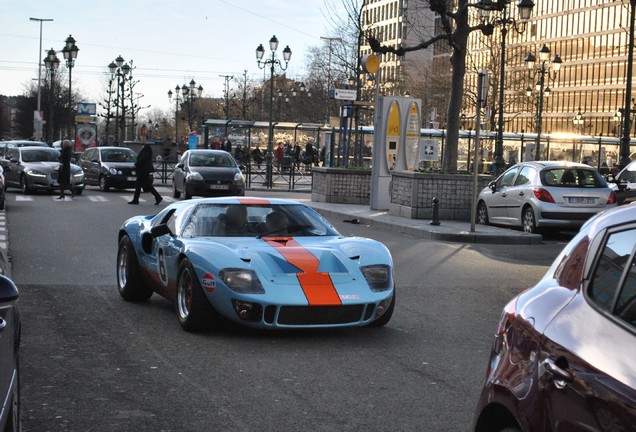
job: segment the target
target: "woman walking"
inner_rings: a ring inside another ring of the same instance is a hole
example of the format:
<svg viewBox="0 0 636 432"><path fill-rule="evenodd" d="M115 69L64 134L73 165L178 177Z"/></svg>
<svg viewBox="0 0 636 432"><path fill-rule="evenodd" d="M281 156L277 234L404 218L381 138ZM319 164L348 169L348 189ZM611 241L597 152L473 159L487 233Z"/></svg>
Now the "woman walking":
<svg viewBox="0 0 636 432"><path fill-rule="evenodd" d="M74 197L75 193L71 183L71 170L72 144L70 140L67 139L63 141L62 146L61 153L59 158L60 164L58 168L58 182L60 186L60 194L57 199L61 200L65 199L65 189L69 189L71 193L71 197Z"/></svg>

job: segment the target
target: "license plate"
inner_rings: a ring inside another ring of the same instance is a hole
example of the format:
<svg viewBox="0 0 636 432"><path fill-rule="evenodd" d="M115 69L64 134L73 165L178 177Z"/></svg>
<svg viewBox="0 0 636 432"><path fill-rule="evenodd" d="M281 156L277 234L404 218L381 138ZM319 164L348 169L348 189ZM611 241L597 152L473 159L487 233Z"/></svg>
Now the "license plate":
<svg viewBox="0 0 636 432"><path fill-rule="evenodd" d="M219 190L225 190L229 189L229 186L227 185L210 185L209 187L210 189Z"/></svg>
<svg viewBox="0 0 636 432"><path fill-rule="evenodd" d="M567 202L571 204L594 204L595 202L595 198L591 197L567 197Z"/></svg>
<svg viewBox="0 0 636 432"><path fill-rule="evenodd" d="M136 181L136 177L127 177L126 180L129 181Z"/></svg>

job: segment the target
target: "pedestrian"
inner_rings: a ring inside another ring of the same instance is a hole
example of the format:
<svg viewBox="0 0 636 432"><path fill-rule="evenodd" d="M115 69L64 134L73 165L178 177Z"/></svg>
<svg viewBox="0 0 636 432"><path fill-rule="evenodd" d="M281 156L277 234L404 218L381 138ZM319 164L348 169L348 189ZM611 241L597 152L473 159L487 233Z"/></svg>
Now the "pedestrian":
<svg viewBox="0 0 636 432"><path fill-rule="evenodd" d="M145 192L149 192L155 197L155 205L160 204L163 199L153 186L153 175L154 169L152 157L153 157L153 152L149 143L145 143L139 153L136 160L135 165L137 173L136 186L133 199L129 204L139 204L139 199L142 188Z"/></svg>
<svg viewBox="0 0 636 432"><path fill-rule="evenodd" d="M65 189L69 189L71 193L71 197L75 197L75 192L71 184L71 170L72 144L70 140L66 139L62 141L62 147L59 159L58 174L58 182L60 186L60 194L57 199L61 200L65 199Z"/></svg>
<svg viewBox="0 0 636 432"><path fill-rule="evenodd" d="M228 137L224 135L224 139L222 143L222 149L231 154L232 152L232 144Z"/></svg>
<svg viewBox="0 0 636 432"><path fill-rule="evenodd" d="M259 145L258 143L255 148L252 151L252 158L256 163L259 170L263 161L263 155Z"/></svg>

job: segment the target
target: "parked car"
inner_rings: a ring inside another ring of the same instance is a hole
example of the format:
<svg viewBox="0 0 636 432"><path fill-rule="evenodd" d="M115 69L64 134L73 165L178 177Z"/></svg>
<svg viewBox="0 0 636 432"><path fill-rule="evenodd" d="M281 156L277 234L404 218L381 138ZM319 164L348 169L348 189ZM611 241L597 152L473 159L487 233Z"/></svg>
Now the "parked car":
<svg viewBox="0 0 636 432"><path fill-rule="evenodd" d="M382 326L389 322L394 309L395 295L392 258L387 248L375 240L340 235L331 224L310 207L292 200L234 197L176 201L154 216L137 216L126 221L118 233L117 282L120 295L127 301L145 301L155 292L174 302L179 324L187 331L196 331L229 321L264 329L370 326Z"/></svg>
<svg viewBox="0 0 636 432"><path fill-rule="evenodd" d="M173 175L173 197L179 198L183 192L187 200L194 196L242 196L245 192L245 181L239 166L230 154L221 150L187 150L176 165Z"/></svg>
<svg viewBox="0 0 636 432"><path fill-rule="evenodd" d="M82 169L84 173L84 180L86 185L98 185L101 191L106 192L113 188L119 189L134 188L136 184L136 173L135 162L138 155L132 150L125 147L94 147L84 151L77 163Z"/></svg>
<svg viewBox="0 0 636 432"><path fill-rule="evenodd" d="M628 204L632 202L636 201L636 161L632 161L619 172L615 175L608 175L607 178L611 188L616 192L618 205Z"/></svg>
<svg viewBox="0 0 636 432"><path fill-rule="evenodd" d="M6 432L16 432L20 430L20 408L19 365L19 352L21 329L21 324L18 306L18 290L14 283L5 275L6 263L4 256L0 254L0 388L0 430Z"/></svg>
<svg viewBox="0 0 636 432"><path fill-rule="evenodd" d="M526 232L532 233L542 229L577 229L587 220L599 211L616 206L616 194L597 170L585 164L557 161L533 161L519 163L511 167L484 188L479 195L477 206L477 223L484 224L508 225L522 228Z"/></svg>
<svg viewBox="0 0 636 432"><path fill-rule="evenodd" d="M5 192L6 186L5 181L4 172L1 165L0 166L0 210L4 210L5 208L5 203L6 201L5 196Z"/></svg>
<svg viewBox="0 0 636 432"><path fill-rule="evenodd" d="M544 277L532 288L515 297L505 306L496 331L484 384L475 414L474 427L475 432L510 431L633 431L636 421L636 370L634 363L636 348L636 206L630 205L609 210L589 220L558 256Z"/></svg>
<svg viewBox="0 0 636 432"><path fill-rule="evenodd" d="M15 147L7 150L7 159L0 160L5 176L5 187L11 187L20 188L25 195L36 190L50 191L59 190L58 171L60 151L47 146L47 148L37 147ZM77 195L81 194L84 189L84 175L80 167L71 163L71 185Z"/></svg>

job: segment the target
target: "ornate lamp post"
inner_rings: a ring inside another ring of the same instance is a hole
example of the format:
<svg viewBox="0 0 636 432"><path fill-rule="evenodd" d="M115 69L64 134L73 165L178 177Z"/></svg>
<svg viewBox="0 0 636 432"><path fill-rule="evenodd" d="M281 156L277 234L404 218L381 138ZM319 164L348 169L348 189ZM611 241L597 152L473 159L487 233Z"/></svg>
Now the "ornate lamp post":
<svg viewBox="0 0 636 432"><path fill-rule="evenodd" d="M108 67L112 78L117 75L117 91L116 102L115 139L117 145L119 145L124 134L125 128L125 83L126 77L130 71L131 67L124 60L120 54ZM122 113L120 118L119 110L120 104Z"/></svg>
<svg viewBox="0 0 636 432"><path fill-rule="evenodd" d="M520 0L517 4L520 26L515 18L510 16L509 5L512 0L503 0L503 7L500 11L501 15L491 20L491 12L496 9L495 4L490 0L480 0L480 4L483 8L480 9L482 22L489 24L488 29L485 33L492 32L493 27L499 26L501 30L500 57L500 70L498 100L498 111L497 134L495 144L494 167L494 172L497 176L505 168L505 162L503 158L503 139L504 117L504 87L506 55L506 38L509 28L512 28L516 33L521 34L526 31L526 24L531 15L534 5L531 0Z"/></svg>
<svg viewBox="0 0 636 432"><path fill-rule="evenodd" d="M65 45L62 50L67 67L69 71L68 111L67 136L70 139L72 139L71 131L72 129L73 118L72 111L73 113L72 102L72 71L79 49L75 43L75 39L70 35L65 41Z"/></svg>
<svg viewBox="0 0 636 432"><path fill-rule="evenodd" d="M175 110L175 144L178 140L178 116L179 106L181 102L187 102L188 106L188 123L189 131L193 130L192 121L193 123L193 109L195 101L201 97L204 88L200 85L197 88L196 83L193 78L188 85L184 84L181 87L177 85L175 88L175 94L170 89L168 92L169 101L173 103L173 96L174 94Z"/></svg>
<svg viewBox="0 0 636 432"><path fill-rule="evenodd" d="M558 54L551 60L549 61L551 50L544 44L539 51L539 64L535 69L536 57L530 53L524 59L530 71L530 76L538 77L535 87L538 95L536 120L535 129L537 134L535 152L535 160L540 159L540 147L542 127L542 120L544 97L552 93L548 85L546 88L546 75L549 81L555 80L563 62Z"/></svg>
<svg viewBox="0 0 636 432"><path fill-rule="evenodd" d="M286 70L292 53L291 49L287 45L283 51L284 66L280 60L276 58L276 51L278 47L278 40L275 35L269 40L269 45L271 53L271 57L262 61L265 53L262 43L257 47L256 52L257 63L259 68L264 69L268 64L270 67L270 89L269 112L268 145L266 155L266 183L268 188L273 187L273 181L272 174L273 168L272 164L273 160L273 121L272 117L273 113L274 83L274 76L275 66L279 66L282 72Z"/></svg>
<svg viewBox="0 0 636 432"><path fill-rule="evenodd" d="M43 22L53 21L53 19L42 18L38 18L30 17L30 21L35 21L39 22L39 38L38 61L38 67L37 102L37 108L38 116L41 111L41 73L42 69L40 61L40 55L42 51L42 28ZM34 115L34 132L37 139L42 139L42 124L41 119L37 121Z"/></svg>
<svg viewBox="0 0 636 432"><path fill-rule="evenodd" d="M573 124L576 129L579 136L579 142L581 142L580 136L582 133L584 122L583 115L581 111L581 108L579 107L577 112L573 118L573 120L572 118ZM576 154L577 153L573 152L573 161L576 161ZM581 151L582 149L582 144L581 146Z"/></svg>
<svg viewBox="0 0 636 432"><path fill-rule="evenodd" d="M53 136L53 122L54 114L53 116L54 104L54 91L55 75L60 63L60 61L56 54L55 50L51 48L44 59L45 68L48 72L50 80L49 110L47 114L47 138L49 142L54 141Z"/></svg>

